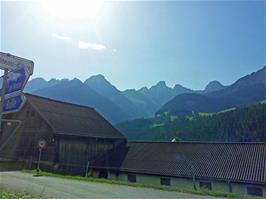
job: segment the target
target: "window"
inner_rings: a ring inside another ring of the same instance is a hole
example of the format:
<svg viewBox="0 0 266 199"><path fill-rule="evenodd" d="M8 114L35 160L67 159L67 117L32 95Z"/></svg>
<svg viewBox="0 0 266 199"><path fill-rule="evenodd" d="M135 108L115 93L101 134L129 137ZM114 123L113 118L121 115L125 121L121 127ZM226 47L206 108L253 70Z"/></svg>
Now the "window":
<svg viewBox="0 0 266 199"><path fill-rule="evenodd" d="M209 182L200 182L200 188L203 189L211 190L212 188L211 183Z"/></svg>
<svg viewBox="0 0 266 199"><path fill-rule="evenodd" d="M252 195L259 196L263 196L262 188L256 187L249 187L248 185L247 190L247 194Z"/></svg>
<svg viewBox="0 0 266 199"><path fill-rule="evenodd" d="M170 179L168 178L161 178L160 180L160 184L163 185L170 186Z"/></svg>
<svg viewBox="0 0 266 199"><path fill-rule="evenodd" d="M129 174L128 177L128 181L131 182L136 182L136 175Z"/></svg>

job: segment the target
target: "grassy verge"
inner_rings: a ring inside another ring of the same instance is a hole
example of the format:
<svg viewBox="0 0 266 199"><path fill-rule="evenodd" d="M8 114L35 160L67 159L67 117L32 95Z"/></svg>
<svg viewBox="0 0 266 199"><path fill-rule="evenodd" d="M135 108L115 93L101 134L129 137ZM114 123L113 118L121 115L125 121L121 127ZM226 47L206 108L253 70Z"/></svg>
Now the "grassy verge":
<svg viewBox="0 0 266 199"><path fill-rule="evenodd" d="M45 176L56 177L66 179L76 180L83 181L91 182L104 183L120 185L124 185L128 186L146 188L150 188L160 190L178 192L188 193L202 195L206 195L218 197L235 198L242 198L236 194L232 193L218 192L198 189L200 190L185 189L173 188L173 187L157 185L150 184L136 183L131 183L126 181L122 181L109 179L96 178L90 177L83 177L79 176L65 175L54 173L42 171L41 170L40 174ZM23 172L25 172L34 174L37 172L34 170L23 170Z"/></svg>
<svg viewBox="0 0 266 199"><path fill-rule="evenodd" d="M1 190L0 191L0 199L38 199L26 193L13 193Z"/></svg>

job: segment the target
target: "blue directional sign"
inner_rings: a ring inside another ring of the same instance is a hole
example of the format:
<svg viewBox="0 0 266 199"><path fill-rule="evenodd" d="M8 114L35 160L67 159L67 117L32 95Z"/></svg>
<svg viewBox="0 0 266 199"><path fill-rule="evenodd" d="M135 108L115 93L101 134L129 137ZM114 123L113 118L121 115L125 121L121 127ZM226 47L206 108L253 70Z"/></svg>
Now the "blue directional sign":
<svg viewBox="0 0 266 199"><path fill-rule="evenodd" d="M25 98L24 95L17 95L19 96L12 97L4 100L3 108L2 113L5 114L19 111L23 106L25 102Z"/></svg>
<svg viewBox="0 0 266 199"><path fill-rule="evenodd" d="M0 69L4 70L4 76L0 79L0 83L2 82L0 93L1 97L0 102L0 128L1 130L2 114L8 114L6 113L18 112L22 108L25 103L26 99L22 92L29 78L29 76L33 74L34 65L33 61L29 60L19 57L6 53L0 52Z"/></svg>
<svg viewBox="0 0 266 199"><path fill-rule="evenodd" d="M7 78L7 83L5 91L5 95L8 95L15 92L22 91L29 77L29 76L26 72L24 67L22 67L8 73Z"/></svg>

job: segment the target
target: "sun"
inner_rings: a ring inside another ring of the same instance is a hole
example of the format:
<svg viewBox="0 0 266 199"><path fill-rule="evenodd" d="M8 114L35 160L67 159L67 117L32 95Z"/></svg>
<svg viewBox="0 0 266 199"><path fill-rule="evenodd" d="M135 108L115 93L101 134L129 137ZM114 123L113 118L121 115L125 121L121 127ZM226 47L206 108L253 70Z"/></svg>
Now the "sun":
<svg viewBox="0 0 266 199"><path fill-rule="evenodd" d="M84 19L84 18L88 19L92 19L96 18L99 14L103 6L104 2L103 0L45 0L41 1L46 10L53 16L58 17L64 19L75 20Z"/></svg>

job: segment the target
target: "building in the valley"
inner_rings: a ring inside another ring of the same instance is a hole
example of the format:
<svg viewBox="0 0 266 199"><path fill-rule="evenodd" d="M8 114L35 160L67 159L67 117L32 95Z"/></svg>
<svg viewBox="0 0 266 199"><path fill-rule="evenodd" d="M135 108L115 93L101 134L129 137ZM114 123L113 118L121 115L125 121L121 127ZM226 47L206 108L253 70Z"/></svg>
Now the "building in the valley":
<svg viewBox="0 0 266 199"><path fill-rule="evenodd" d="M203 188L215 191L266 196L266 143L211 143L189 142L129 142L126 144L122 144L118 147L110 151L104 156L93 163L91 172L93 176L100 176L104 169L108 172L108 178L122 180L126 180L130 182L135 182L171 186L183 189L198 189Z"/></svg>
<svg viewBox="0 0 266 199"><path fill-rule="evenodd" d="M6 115L6 119L21 120L21 125L15 133L5 130L8 128L8 124L3 125L3 132L0 136L0 142L6 145L0 148L0 156L15 159L27 160L30 164L38 159L38 155L39 151L37 147L38 141L42 139L46 140L47 146L42 152L42 163L50 167L56 166L60 165L60 169L66 172L71 172L84 173L87 164L95 158L100 156L110 149L125 141L124 136L99 114L92 108L63 102L28 94L25 94L27 99L26 103L20 112Z"/></svg>
<svg viewBox="0 0 266 199"><path fill-rule="evenodd" d="M144 183L170 186L185 189L198 189L203 188L216 191L266 196L266 143L220 143L186 142L128 142L122 134L92 108L26 94L27 101L20 112L6 115L6 119L21 120L21 125L14 133L14 128L6 121L2 126L2 130L0 134L0 158L5 158L24 161L29 166L34 166L38 158L38 151L37 142L43 138L47 143L47 147L42 151L41 169L53 169L57 171L68 173L86 174L98 177Z"/></svg>

